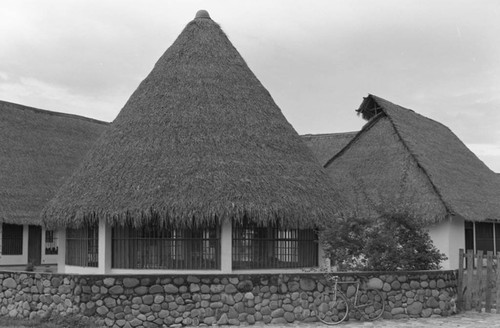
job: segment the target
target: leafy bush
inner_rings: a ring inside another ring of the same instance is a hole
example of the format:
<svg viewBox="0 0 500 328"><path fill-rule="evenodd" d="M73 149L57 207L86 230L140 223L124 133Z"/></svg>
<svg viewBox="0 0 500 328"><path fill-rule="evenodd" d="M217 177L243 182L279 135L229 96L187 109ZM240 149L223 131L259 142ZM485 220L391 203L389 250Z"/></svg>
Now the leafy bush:
<svg viewBox="0 0 500 328"><path fill-rule="evenodd" d="M447 259L433 244L427 231L418 219L411 219L403 215L386 215L376 219L367 219L352 217L345 217L333 222L320 233L320 238L327 256L331 259L332 265L336 265L340 271L385 271L408 270L432 270L440 268L440 262Z"/></svg>

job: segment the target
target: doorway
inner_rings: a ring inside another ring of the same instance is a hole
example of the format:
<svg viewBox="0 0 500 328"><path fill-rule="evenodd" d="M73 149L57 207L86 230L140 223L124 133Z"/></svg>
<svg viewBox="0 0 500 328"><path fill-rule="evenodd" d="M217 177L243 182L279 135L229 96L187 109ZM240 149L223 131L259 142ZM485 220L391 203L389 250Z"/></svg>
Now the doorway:
<svg viewBox="0 0 500 328"><path fill-rule="evenodd" d="M41 259L42 227L34 225L29 225L28 246L28 262L35 266L41 265Z"/></svg>

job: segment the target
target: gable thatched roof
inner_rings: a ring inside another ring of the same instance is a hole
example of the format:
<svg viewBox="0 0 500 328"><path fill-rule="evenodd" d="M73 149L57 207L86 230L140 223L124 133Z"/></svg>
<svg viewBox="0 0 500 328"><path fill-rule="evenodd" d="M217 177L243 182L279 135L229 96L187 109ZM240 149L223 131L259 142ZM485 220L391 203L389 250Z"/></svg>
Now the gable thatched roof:
<svg viewBox="0 0 500 328"><path fill-rule="evenodd" d="M0 101L0 222L27 224L41 224L40 217L42 208L55 193L62 183L78 165L83 155L89 148L91 144L104 129L107 123L74 115L52 112L7 102Z"/></svg>
<svg viewBox="0 0 500 328"><path fill-rule="evenodd" d="M329 159L330 159L339 152L342 148L346 146L351 139L358 133L356 132L345 132L343 133L315 134L311 134L301 135L301 138L312 151L320 163L321 165L325 165Z"/></svg>
<svg viewBox="0 0 500 328"><path fill-rule="evenodd" d="M500 181L492 171L468 149L452 131L442 124L378 97L370 95L363 101L358 111L368 122L344 149L327 162L326 168L336 183L349 183L356 187L351 189L351 199L362 199L374 207L382 208L395 207L417 215L430 222L435 222L443 219L449 215L458 215L472 221L500 220ZM393 204L387 204L392 198Z"/></svg>
<svg viewBox="0 0 500 328"><path fill-rule="evenodd" d="M115 120L92 148L82 165L60 190L44 211L43 218L47 225L79 225L88 220L93 221L102 218L113 224L122 224L130 219L138 226L150 220L187 226L225 220L240 220L246 217L258 223L279 221L284 224L310 226L317 220L331 218L336 211L335 201L336 195L329 178L293 128L286 120L268 92L254 75L217 23L203 16L192 20L159 60L151 72L132 95Z"/></svg>

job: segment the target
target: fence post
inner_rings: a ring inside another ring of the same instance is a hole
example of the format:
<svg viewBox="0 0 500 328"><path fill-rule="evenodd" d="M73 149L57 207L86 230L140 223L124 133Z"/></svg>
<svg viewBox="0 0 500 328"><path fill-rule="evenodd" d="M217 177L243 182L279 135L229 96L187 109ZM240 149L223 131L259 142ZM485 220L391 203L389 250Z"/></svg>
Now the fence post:
<svg viewBox="0 0 500 328"><path fill-rule="evenodd" d="M457 294L457 306L459 310L463 310L464 308L464 289L463 285L464 285L463 281L464 273L464 251L463 249L459 249L459 258L458 273Z"/></svg>
<svg viewBox="0 0 500 328"><path fill-rule="evenodd" d="M473 275L474 259L474 255L473 250L468 250L467 253L466 263L467 267L467 283L465 297L465 309L467 310L471 310L471 306L472 302L471 302L473 283Z"/></svg>
<svg viewBox="0 0 500 328"><path fill-rule="evenodd" d="M481 312L482 306L483 292L482 294L483 287L482 289L483 279L483 252L484 251L480 250L477 253L477 280L476 278L477 284L475 290L476 290L475 297L475 308L477 312Z"/></svg>
<svg viewBox="0 0 500 328"><path fill-rule="evenodd" d="M491 305L492 297L492 290L491 285L493 273L493 252L488 250L487 255L487 265L486 286L485 307L485 311L488 313L492 312L491 311L492 303Z"/></svg>

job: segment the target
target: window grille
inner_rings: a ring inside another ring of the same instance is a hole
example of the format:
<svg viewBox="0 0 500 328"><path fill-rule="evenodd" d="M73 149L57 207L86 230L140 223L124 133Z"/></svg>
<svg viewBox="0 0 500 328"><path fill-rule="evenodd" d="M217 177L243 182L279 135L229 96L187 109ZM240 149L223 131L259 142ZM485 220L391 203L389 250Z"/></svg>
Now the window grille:
<svg viewBox="0 0 500 328"><path fill-rule="evenodd" d="M73 229L68 228L66 231L66 264L85 267L98 267L98 223L91 225L87 225L81 228Z"/></svg>
<svg viewBox="0 0 500 328"><path fill-rule="evenodd" d="M482 250L486 253L488 251L494 251L494 223L482 222L475 222L476 247L476 251L478 250Z"/></svg>
<svg viewBox="0 0 500 328"><path fill-rule="evenodd" d="M466 250L472 250L475 252L481 250L485 253L492 250L494 254L500 251L500 223L488 222L482 222L464 221L465 242L465 246Z"/></svg>
<svg viewBox="0 0 500 328"><path fill-rule="evenodd" d="M201 228L185 229L175 228L170 226L162 227L158 224L154 224L137 228L129 224L124 226L117 226L112 228L112 268L123 269L171 269L175 270L190 269L196 270L211 269L220 269L220 229L217 225Z"/></svg>
<svg viewBox="0 0 500 328"><path fill-rule="evenodd" d="M276 225L264 227L259 226L246 220L241 223L233 223L233 246L232 265L233 269L257 269L280 268L289 268L312 267L318 265L318 251L317 234L311 229L283 229Z"/></svg>
<svg viewBox="0 0 500 328"><path fill-rule="evenodd" d="M48 255L54 255L58 254L58 245L57 238L54 230L46 230L45 235L45 254Z"/></svg>
<svg viewBox="0 0 500 328"><path fill-rule="evenodd" d="M11 224L3 223L2 232L2 255L23 255L23 225Z"/></svg>

